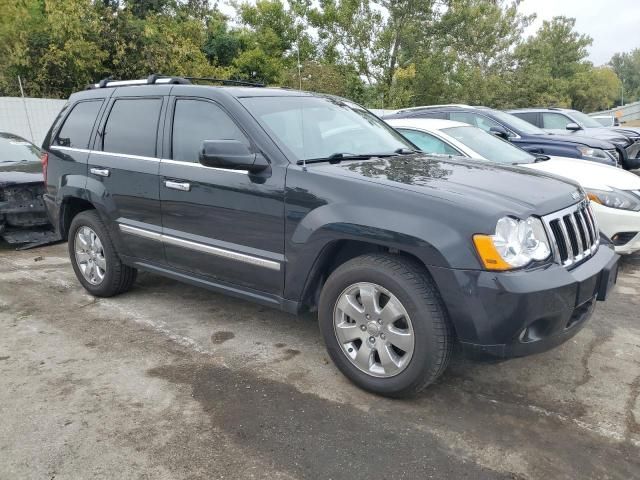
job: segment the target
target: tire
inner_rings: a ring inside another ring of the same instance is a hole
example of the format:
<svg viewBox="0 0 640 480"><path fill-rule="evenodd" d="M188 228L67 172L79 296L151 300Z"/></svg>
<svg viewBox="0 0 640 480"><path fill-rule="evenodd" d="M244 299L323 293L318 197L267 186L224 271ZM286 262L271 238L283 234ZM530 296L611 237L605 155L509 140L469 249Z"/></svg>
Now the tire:
<svg viewBox="0 0 640 480"><path fill-rule="evenodd" d="M71 261L76 276L85 289L91 294L98 297L110 297L128 291L136 280L137 270L122 263L113 245L112 241L104 224L95 210L86 210L75 216L71 223L68 235L68 248ZM95 266L94 275L88 275L82 272L87 272L87 261L92 261ZM94 234L96 239L91 250L87 246ZM84 252L77 252L78 248ZM90 260L84 261L87 257ZM83 245L83 241L88 243Z"/></svg>
<svg viewBox="0 0 640 480"><path fill-rule="evenodd" d="M328 353L340 371L354 383L365 390L389 397L408 397L416 394L432 383L444 372L450 359L454 338L453 331L438 291L426 268L411 259L389 254L368 254L350 260L336 269L327 280L321 293L318 310L319 325ZM376 304L362 299L377 298ZM388 320L399 316L400 320L393 322ZM352 317L343 312L354 312ZM366 311L375 312L367 317ZM411 333L413 337L413 344L409 341ZM360 338L350 341L360 333ZM365 304L374 307L367 310Z"/></svg>

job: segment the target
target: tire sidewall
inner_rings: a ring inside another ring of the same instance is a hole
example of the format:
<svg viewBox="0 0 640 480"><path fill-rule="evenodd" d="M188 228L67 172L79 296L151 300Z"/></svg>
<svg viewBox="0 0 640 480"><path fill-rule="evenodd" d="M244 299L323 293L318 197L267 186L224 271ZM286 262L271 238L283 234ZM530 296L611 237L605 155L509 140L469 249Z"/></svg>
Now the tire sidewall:
<svg viewBox="0 0 640 480"><path fill-rule="evenodd" d="M79 214L74 218L69 229L68 240L68 247L71 263L76 276L85 289L90 293L97 296L105 296L110 289L113 282L113 278L117 267L114 263L115 257L115 253L112 248L109 236L99 219L96 219L97 215L94 211L87 211ZM85 279L77 263L75 252L76 232L84 226L91 228L97 235L103 247L106 267L106 273L102 282L96 286Z"/></svg>
<svg viewBox="0 0 640 480"><path fill-rule="evenodd" d="M319 312L319 325L327 349L336 366L349 378L363 389L390 396L400 396L422 384L431 371L437 371L441 360L439 356L440 348L431 310L433 307L425 303L419 293L415 291L410 282L398 275L370 265L360 267L337 269L324 286L320 299ZM380 285L396 296L406 310L411 320L415 342L414 351L408 366L400 373L392 377L384 378L373 377L363 372L351 363L342 349L335 335L333 317L335 305L340 294L349 286L359 282L370 282Z"/></svg>

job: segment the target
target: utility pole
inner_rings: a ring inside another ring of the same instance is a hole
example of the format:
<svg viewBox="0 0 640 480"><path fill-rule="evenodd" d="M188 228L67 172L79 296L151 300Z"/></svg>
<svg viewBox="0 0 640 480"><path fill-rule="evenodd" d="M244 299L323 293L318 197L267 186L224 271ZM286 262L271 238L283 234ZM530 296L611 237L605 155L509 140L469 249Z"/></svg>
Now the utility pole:
<svg viewBox="0 0 640 480"><path fill-rule="evenodd" d="M299 82L299 90L302 90L301 66L300 57L300 28L301 24L299 22L297 25L297 63Z"/></svg>

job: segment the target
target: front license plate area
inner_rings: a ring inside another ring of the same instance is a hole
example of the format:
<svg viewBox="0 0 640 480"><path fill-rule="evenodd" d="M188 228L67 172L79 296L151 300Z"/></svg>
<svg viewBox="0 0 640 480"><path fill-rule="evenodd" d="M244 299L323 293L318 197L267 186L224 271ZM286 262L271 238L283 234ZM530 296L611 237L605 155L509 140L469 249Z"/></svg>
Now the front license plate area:
<svg viewBox="0 0 640 480"><path fill-rule="evenodd" d="M601 275L595 275L591 277L584 280L578 284L578 289L576 297L576 302L575 306L579 306L585 303L590 300L595 296L598 289L599 282Z"/></svg>

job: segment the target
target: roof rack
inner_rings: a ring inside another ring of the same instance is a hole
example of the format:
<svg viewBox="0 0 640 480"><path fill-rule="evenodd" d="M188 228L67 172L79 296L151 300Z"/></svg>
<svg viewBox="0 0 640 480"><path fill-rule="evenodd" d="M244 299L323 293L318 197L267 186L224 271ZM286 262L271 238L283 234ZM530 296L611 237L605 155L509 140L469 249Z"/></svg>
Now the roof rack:
<svg viewBox="0 0 640 480"><path fill-rule="evenodd" d="M263 83L253 82L242 80L225 79L221 79L209 77L183 77L191 82L198 81L212 83L220 83L223 85L252 86L250 87L263 87L267 86Z"/></svg>
<svg viewBox="0 0 640 480"><path fill-rule="evenodd" d="M177 77L165 76L157 74L151 74L145 79L123 80L113 80L112 77L108 77L101 80L98 83L89 85L87 89L106 88L110 88L124 86L146 85L163 84L191 84L190 81L182 77Z"/></svg>
<svg viewBox="0 0 640 480"><path fill-rule="evenodd" d="M247 81L226 79L220 79L208 77L190 77L168 76L157 74L151 74L145 79L121 80L114 80L110 77L104 78L97 83L88 85L87 89L110 88L125 86L168 84L185 84L190 85L195 81L199 81L211 83L219 83L223 85L236 85L241 86L264 87L264 83L256 83Z"/></svg>

